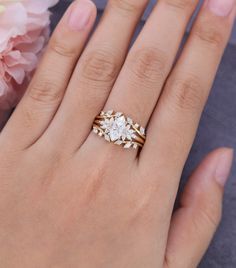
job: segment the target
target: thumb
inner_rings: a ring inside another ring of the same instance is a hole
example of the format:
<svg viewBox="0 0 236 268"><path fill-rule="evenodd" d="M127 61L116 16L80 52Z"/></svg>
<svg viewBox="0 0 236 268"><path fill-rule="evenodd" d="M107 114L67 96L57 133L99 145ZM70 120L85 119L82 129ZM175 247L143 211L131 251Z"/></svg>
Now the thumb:
<svg viewBox="0 0 236 268"><path fill-rule="evenodd" d="M221 217L223 190L231 169L233 157L233 149L222 148L214 151L208 155L194 172L186 186L181 198L180 207L174 214L171 222L167 246L165 263L164 267L172 268L188 268L197 267L198 264L206 251L220 221Z"/></svg>

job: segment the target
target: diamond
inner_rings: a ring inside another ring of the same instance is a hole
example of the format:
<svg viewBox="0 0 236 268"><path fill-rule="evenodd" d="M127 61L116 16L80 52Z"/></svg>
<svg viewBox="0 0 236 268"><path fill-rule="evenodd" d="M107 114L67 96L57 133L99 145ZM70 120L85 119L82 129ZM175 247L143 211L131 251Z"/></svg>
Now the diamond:
<svg viewBox="0 0 236 268"><path fill-rule="evenodd" d="M119 117L123 114L121 112L117 112L115 115L117 117Z"/></svg>
<svg viewBox="0 0 236 268"><path fill-rule="evenodd" d="M101 123L101 128L106 130L110 128L114 120L113 118L109 119L105 119L104 121L101 121L100 125Z"/></svg>
<svg viewBox="0 0 236 268"><path fill-rule="evenodd" d="M121 116L117 118L116 117L115 121L118 127L125 127L126 123L125 117L123 116Z"/></svg>
<svg viewBox="0 0 236 268"><path fill-rule="evenodd" d="M110 142L110 137L107 135L104 136L105 140L108 140L106 141Z"/></svg>
<svg viewBox="0 0 236 268"><path fill-rule="evenodd" d="M124 142L120 140L117 140L115 143L115 144L120 145Z"/></svg>
<svg viewBox="0 0 236 268"><path fill-rule="evenodd" d="M141 135L145 135L145 129L142 127L140 127L140 131Z"/></svg>
<svg viewBox="0 0 236 268"><path fill-rule="evenodd" d="M138 147L137 143L133 143L133 148L135 149L139 148Z"/></svg>
<svg viewBox="0 0 236 268"><path fill-rule="evenodd" d="M113 110L109 110L106 114L110 116L113 114Z"/></svg>
<svg viewBox="0 0 236 268"><path fill-rule="evenodd" d="M129 142L125 144L124 147L125 148L127 149L131 147L133 145L131 144L133 143Z"/></svg>
<svg viewBox="0 0 236 268"><path fill-rule="evenodd" d="M97 128L93 128L93 132L97 134L98 133L98 129Z"/></svg>
<svg viewBox="0 0 236 268"><path fill-rule="evenodd" d="M132 125L133 124L133 120L132 119L128 117L127 120L128 123Z"/></svg>
<svg viewBox="0 0 236 268"><path fill-rule="evenodd" d="M145 136L145 129L138 124L133 122L134 121L130 118L125 116L123 113L119 112L115 112L111 110L107 112L103 112L102 119L99 120L99 127L97 127L95 123L93 131L102 137L103 136L108 142L112 142L119 145L123 145L125 149L126 148L138 148L139 144L138 144L136 139L141 136ZM98 123L97 120L96 123Z"/></svg>
<svg viewBox="0 0 236 268"><path fill-rule="evenodd" d="M110 130L109 134L111 141L115 141L119 139L120 137L119 131L117 130Z"/></svg>

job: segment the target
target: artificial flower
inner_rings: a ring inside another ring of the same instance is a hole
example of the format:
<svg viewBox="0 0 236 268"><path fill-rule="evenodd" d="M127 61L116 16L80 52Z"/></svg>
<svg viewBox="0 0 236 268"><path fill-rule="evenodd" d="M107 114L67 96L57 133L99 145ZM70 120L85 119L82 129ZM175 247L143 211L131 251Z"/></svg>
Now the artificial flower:
<svg viewBox="0 0 236 268"><path fill-rule="evenodd" d="M33 72L37 66L41 54L44 47L48 40L49 35L50 13L48 9L57 3L59 0L6 0L8 1L0 0L0 110L7 110L13 108L20 99L26 88L29 82Z"/></svg>

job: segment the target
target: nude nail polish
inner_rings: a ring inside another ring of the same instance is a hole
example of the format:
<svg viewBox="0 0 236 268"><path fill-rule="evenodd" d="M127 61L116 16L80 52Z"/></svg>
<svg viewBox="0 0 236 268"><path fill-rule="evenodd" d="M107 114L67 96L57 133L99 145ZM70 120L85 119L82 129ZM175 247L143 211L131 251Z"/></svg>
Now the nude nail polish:
<svg viewBox="0 0 236 268"><path fill-rule="evenodd" d="M77 0L71 8L71 9L68 20L68 24L70 28L71 29L75 31L81 31L85 29L89 22L93 9L93 4L88 0Z"/></svg>
<svg viewBox="0 0 236 268"><path fill-rule="evenodd" d="M220 155L220 156L217 162L218 162L218 164L215 171L215 180L222 186L224 186L226 183L231 170L233 159L234 152L233 149L229 149Z"/></svg>
<svg viewBox="0 0 236 268"><path fill-rule="evenodd" d="M218 16L220 16L225 17L229 15L235 6L236 2L235 0L208 0L207 5L207 6L211 12L212 12Z"/></svg>

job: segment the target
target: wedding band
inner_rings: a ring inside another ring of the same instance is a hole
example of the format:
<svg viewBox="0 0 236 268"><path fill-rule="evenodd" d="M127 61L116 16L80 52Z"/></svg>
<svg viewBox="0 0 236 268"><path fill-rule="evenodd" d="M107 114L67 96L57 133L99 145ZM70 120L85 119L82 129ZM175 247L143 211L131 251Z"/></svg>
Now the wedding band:
<svg viewBox="0 0 236 268"><path fill-rule="evenodd" d="M138 148L142 148L144 144L146 139L145 128L141 127L140 125L136 123L130 118L126 116L121 112L115 112L112 110L107 112L103 111L95 118L93 125L93 132L99 136L104 138L106 141L114 143L114 144L123 146L125 148L132 148L136 149Z"/></svg>

